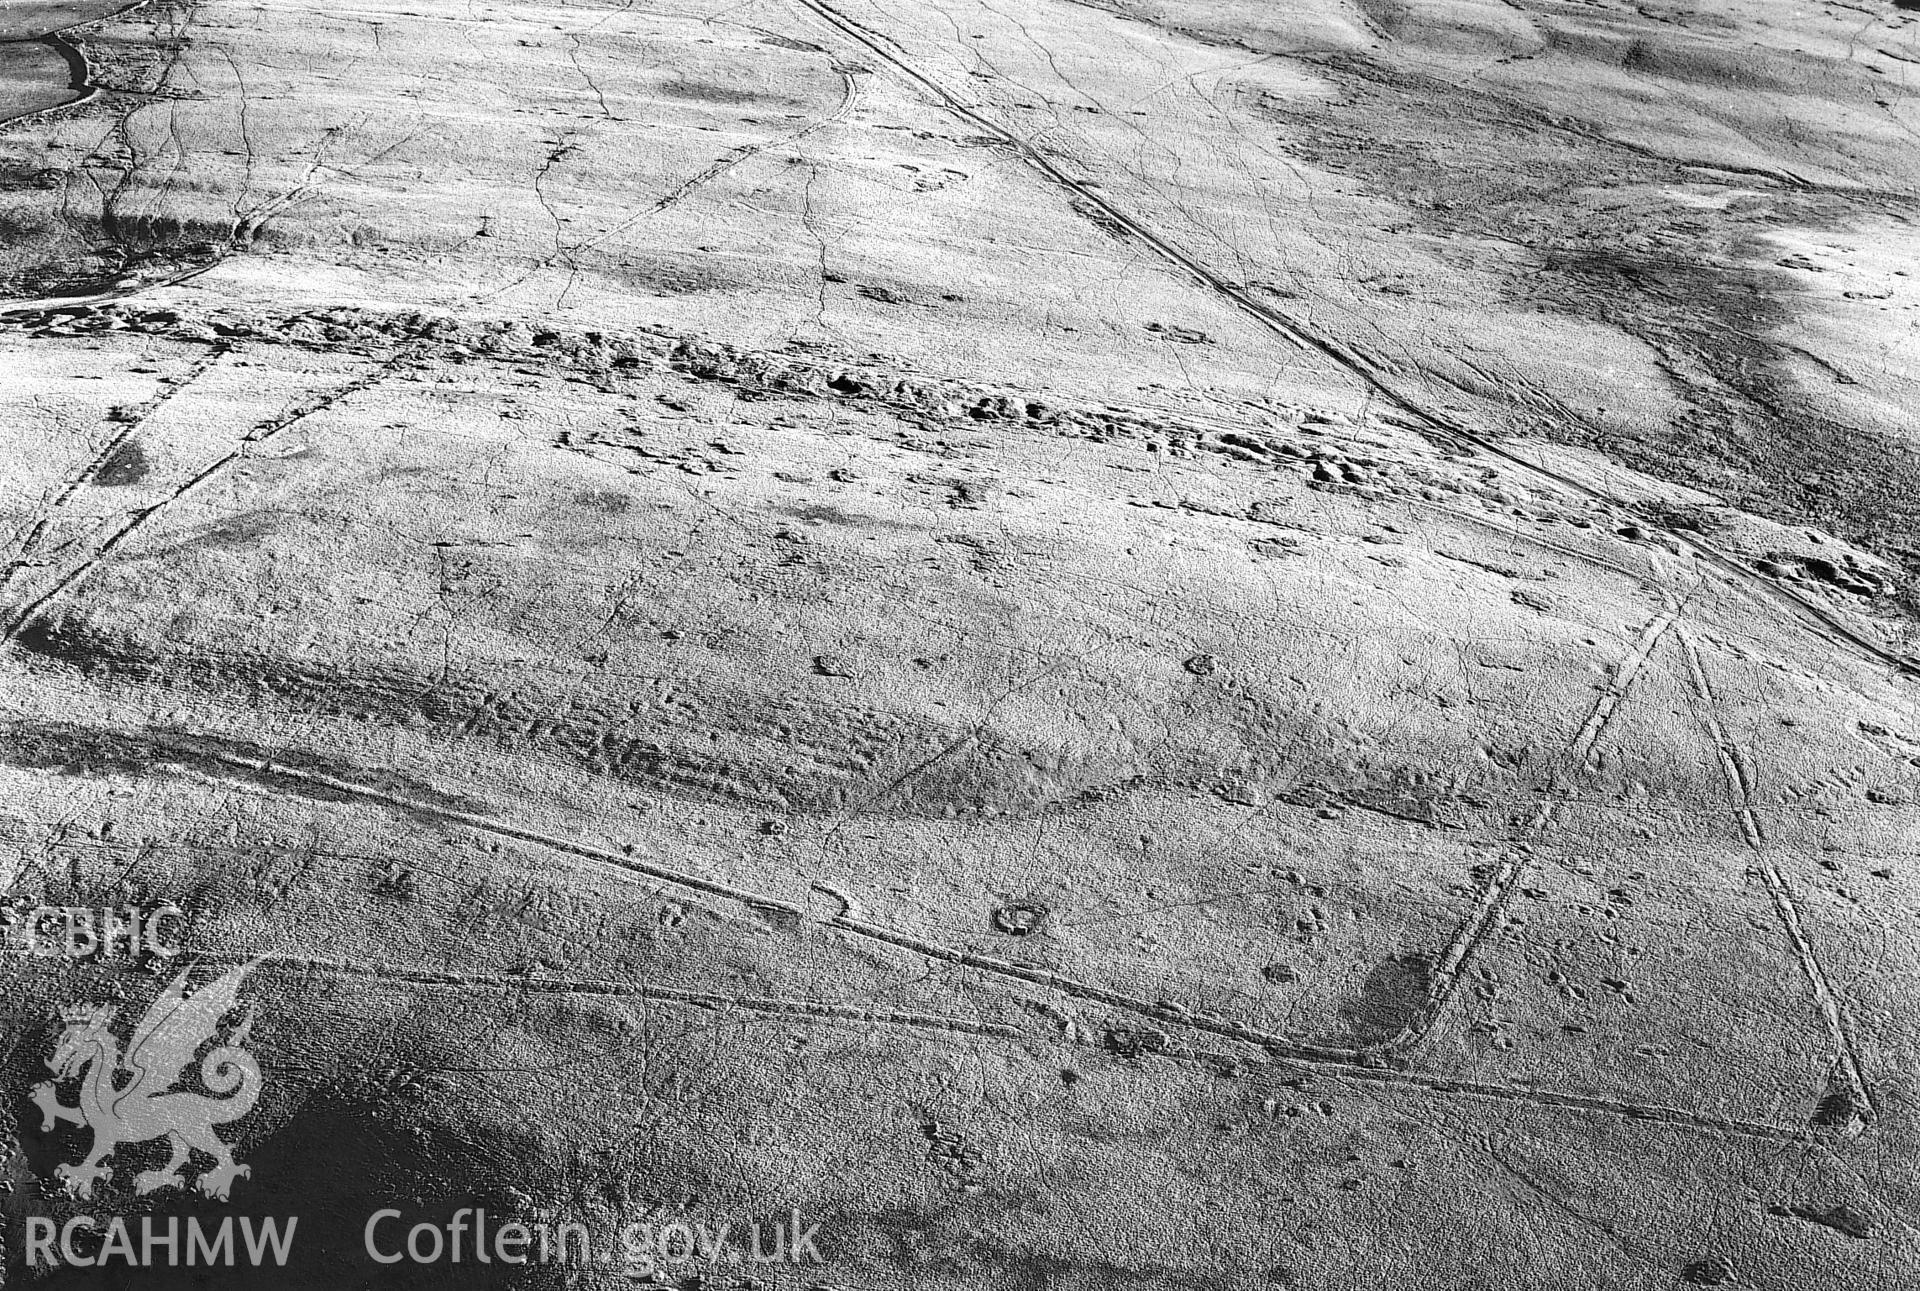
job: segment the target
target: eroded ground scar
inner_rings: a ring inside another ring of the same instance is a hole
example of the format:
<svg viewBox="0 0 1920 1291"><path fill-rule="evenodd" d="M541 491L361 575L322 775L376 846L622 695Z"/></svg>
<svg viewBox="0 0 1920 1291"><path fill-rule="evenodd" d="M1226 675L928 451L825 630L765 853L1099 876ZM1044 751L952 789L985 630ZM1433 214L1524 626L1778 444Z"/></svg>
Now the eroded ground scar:
<svg viewBox="0 0 1920 1291"><path fill-rule="evenodd" d="M1754 777L1745 754L1731 737L1717 714L1718 701L1711 685L1697 641L1683 626L1675 634L1684 662L1688 682L1697 700L1695 711L1714 746L1732 807L1744 840L1756 858L1756 871L1763 880L1771 903L1792 946L1797 961L1812 990L1832 1046L1840 1088L1848 1106L1830 1119L1859 1133L1870 1122L1876 1110L1844 1009L1827 973L1806 934L1794 892L1770 854L1770 848L1752 804Z"/></svg>

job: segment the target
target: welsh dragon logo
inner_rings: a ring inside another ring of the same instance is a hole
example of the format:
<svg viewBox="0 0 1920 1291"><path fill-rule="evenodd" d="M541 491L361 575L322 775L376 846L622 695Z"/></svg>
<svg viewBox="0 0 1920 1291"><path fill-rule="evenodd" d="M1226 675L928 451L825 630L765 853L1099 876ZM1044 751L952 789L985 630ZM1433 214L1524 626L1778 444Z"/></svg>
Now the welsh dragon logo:
<svg viewBox="0 0 1920 1291"><path fill-rule="evenodd" d="M139 1172L134 1181L138 1194L185 1186L184 1169L195 1151L213 1159L214 1165L199 1176L196 1188L206 1196L227 1200L234 1179L250 1176L250 1168L236 1163L232 1150L214 1132L214 1127L241 1119L254 1107L262 1086L262 1073L245 1047L253 1021L252 1008L199 1062L200 1082L218 1098L179 1088L195 1055L235 1007L242 979L253 965L245 964L188 995L188 971L177 976L133 1029L123 1057L119 1038L110 1028L118 1012L112 1005L82 1005L62 1009L64 1028L47 1063L55 1079L35 1085L31 1095L43 1114L43 1132L63 1120L92 1130L94 1144L82 1163L58 1165L57 1172L71 1194L91 1199L94 1183L110 1181L113 1169L105 1163L120 1146L166 1137L172 1157L162 1168ZM57 1085L74 1077L80 1080L78 1103L71 1107L58 1102Z"/></svg>

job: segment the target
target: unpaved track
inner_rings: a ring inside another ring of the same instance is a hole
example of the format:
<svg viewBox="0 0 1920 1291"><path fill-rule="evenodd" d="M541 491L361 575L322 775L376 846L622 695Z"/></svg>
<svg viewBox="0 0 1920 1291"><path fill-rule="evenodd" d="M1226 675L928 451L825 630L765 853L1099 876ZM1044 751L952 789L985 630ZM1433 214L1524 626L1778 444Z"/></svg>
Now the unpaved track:
<svg viewBox="0 0 1920 1291"><path fill-rule="evenodd" d="M1572 491L1585 494L1626 518L1638 518L1624 500L1517 455L1457 420L1410 396L1378 366L1335 339L1321 335L1227 281L1083 181L1068 174L1043 151L967 103L914 66L894 42L853 19L824 0L796 0L842 34L858 43L908 80L932 93L952 114L1000 139L1050 180L1096 208L1169 263L1294 346L1316 352L1365 381L1389 403L1437 435L1471 446ZM1873 642L1808 598L1759 575L1697 533L1671 529L1667 532L1698 554L1725 577L1746 587L1762 602L1783 610L1814 632L1876 660L1906 676L1920 677L1920 663Z"/></svg>

